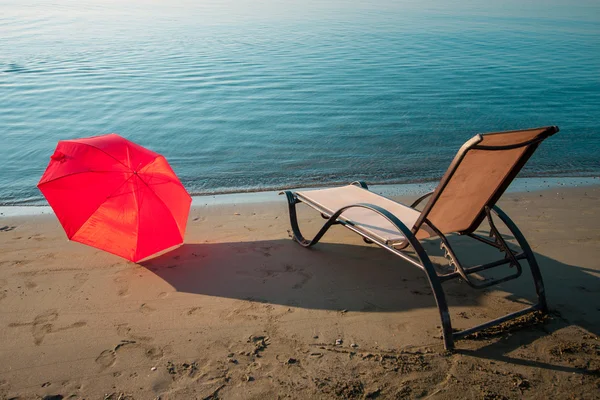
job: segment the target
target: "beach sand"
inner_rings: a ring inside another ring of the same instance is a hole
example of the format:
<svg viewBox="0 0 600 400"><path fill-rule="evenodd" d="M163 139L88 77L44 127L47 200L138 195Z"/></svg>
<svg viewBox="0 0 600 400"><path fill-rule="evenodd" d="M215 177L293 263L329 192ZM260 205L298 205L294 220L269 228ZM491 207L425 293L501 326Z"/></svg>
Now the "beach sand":
<svg viewBox="0 0 600 400"><path fill-rule="evenodd" d="M544 277L551 313L547 318L531 317L469 340L458 341L455 353L445 352L440 337L439 316L424 273L340 226L334 227L314 249L303 249L290 239L287 206L282 196L272 202L199 205L191 210L185 245L138 265L86 246L68 241L54 215L0 218L0 399L122 399L429 398L441 399L600 398L600 186L506 194L499 203L520 227L536 253ZM491 290L477 291L458 281L444 283L455 328L465 328L522 308L536 298L527 268L521 278ZM480 262L499 254L457 237L457 251L467 265ZM323 222L319 214L302 208L300 215L306 232L315 232ZM442 259L437 240L424 245L439 263ZM399 199L407 204L417 196Z"/></svg>

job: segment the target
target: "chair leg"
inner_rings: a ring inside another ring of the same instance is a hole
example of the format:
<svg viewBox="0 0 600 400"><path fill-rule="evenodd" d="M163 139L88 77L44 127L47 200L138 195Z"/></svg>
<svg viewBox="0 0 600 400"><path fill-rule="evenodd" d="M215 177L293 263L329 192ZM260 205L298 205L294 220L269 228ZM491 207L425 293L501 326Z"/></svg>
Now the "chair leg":
<svg viewBox="0 0 600 400"><path fill-rule="evenodd" d="M513 235L526 256L532 275L538 299L538 303L537 307L539 311L546 313L548 310L544 284L539 266L532 250L530 246L521 232L516 225L498 206L495 206L490 210L500 218Z"/></svg>
<svg viewBox="0 0 600 400"><path fill-rule="evenodd" d="M298 224L296 208L296 204L299 202L291 191L284 191L285 194L288 201L289 214L293 237L294 240L304 247L311 247L316 244L332 225L337 224L337 216L327 217L328 220L317 234L312 240L308 240L303 237ZM327 216L321 215L325 218Z"/></svg>
<svg viewBox="0 0 600 400"><path fill-rule="evenodd" d="M500 324L535 311L540 311L544 313L548 312L544 286L540 270L532 250L525 238L516 225L499 207L495 206L493 208L485 210L492 226L493 224L490 213L494 213L503 222L513 235L524 253L514 258L526 258L530 267L538 299L537 303L531 306L513 313L505 315L494 320L454 333L453 335L455 339L463 338L471 334ZM510 252L505 243L488 242L487 240L471 235L477 239L497 248L503 252ZM504 241L499 235L496 239ZM496 232L497 236L500 233Z"/></svg>
<svg viewBox="0 0 600 400"><path fill-rule="evenodd" d="M442 333L445 350L454 350L454 338L450 315L441 282L435 269L432 263L422 247L415 237L413 235L413 238L419 248L415 247L411 240L411 245L417 254L423 266L436 301L440 316L442 327Z"/></svg>

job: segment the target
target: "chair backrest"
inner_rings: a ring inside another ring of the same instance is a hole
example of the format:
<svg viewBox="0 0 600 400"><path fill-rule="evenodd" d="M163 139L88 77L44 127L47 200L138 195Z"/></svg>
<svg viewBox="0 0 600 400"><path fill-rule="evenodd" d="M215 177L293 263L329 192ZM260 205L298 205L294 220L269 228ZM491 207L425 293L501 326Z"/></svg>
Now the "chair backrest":
<svg viewBox="0 0 600 400"><path fill-rule="evenodd" d="M463 145L450 165L413 228L419 239L431 236L425 229L420 229L424 223L432 225L442 233L470 233L477 229L485 217L485 207L494 205L542 141L558 131L558 127L552 126L540 128L476 135Z"/></svg>

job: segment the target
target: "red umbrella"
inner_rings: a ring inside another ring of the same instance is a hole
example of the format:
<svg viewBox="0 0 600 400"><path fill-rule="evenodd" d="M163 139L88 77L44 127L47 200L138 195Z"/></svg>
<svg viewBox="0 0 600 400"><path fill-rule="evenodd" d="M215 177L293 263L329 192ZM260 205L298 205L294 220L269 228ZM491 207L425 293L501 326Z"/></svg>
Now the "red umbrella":
<svg viewBox="0 0 600 400"><path fill-rule="evenodd" d="M191 202L191 198L163 156L142 147L114 133L95 137L60 141L38 186L56 214L69 239L104 250L135 262L167 248L182 243Z"/></svg>

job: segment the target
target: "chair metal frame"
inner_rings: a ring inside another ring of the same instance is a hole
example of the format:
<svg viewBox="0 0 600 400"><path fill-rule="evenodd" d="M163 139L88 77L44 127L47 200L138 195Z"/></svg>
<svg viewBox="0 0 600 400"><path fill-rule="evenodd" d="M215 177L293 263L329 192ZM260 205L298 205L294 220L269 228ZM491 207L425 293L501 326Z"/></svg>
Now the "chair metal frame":
<svg viewBox="0 0 600 400"><path fill-rule="evenodd" d="M426 199L430 199L412 229L408 227L397 217L382 207L373 204L361 203L348 205L332 213L309 199L292 191L281 192L287 197L293 239L305 248L315 246L332 225L341 225L362 236L366 243L373 243L394 254L425 272L432 290L440 315L444 345L447 350L453 350L455 341L471 334L516 318L535 311L546 313L548 310L543 281L538 263L530 246L516 224L495 204L519 171L542 141L559 130L553 126L548 128L534 139L521 143L502 146L486 146L478 145L483 139L482 135L476 135L462 147L436 189L418 198L410 207L414 209ZM466 268L459 260L448 239L427 217L464 157L469 150L476 149L496 151L528 146L523 155L496 189L492 197L488 200L475 220L467 230L453 233L467 236L499 250L504 256L499 260ZM527 260L532 276L538 301L531 306L470 328L459 331L453 331L447 302L441 283L455 279L461 279L473 288L482 289L518 278L522 273L521 260ZM343 213L351 208L364 208L380 215L389 221L406 240L396 243L387 242L363 230L351 221L342 217ZM427 225L441 239L441 247L449 264L454 270L449 273L439 274L416 235L423 225ZM327 221L312 240L306 240L299 229L296 206L301 201L320 212ZM507 264L516 271L501 278L487 280L479 283L471 279L470 275ZM495 217L503 222L518 243L520 251L512 250L496 227ZM490 227L489 238L474 233L485 219ZM351 183L368 191L368 185L361 181ZM413 249L416 259L405 252L408 247Z"/></svg>

